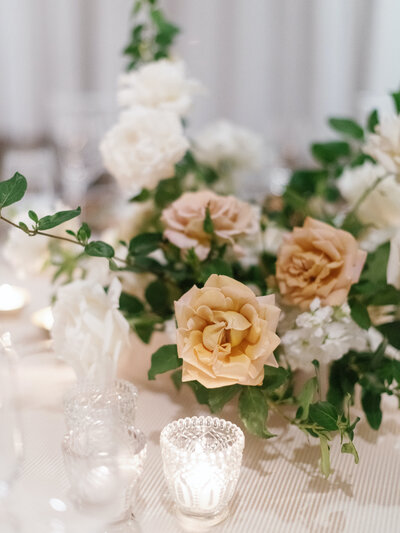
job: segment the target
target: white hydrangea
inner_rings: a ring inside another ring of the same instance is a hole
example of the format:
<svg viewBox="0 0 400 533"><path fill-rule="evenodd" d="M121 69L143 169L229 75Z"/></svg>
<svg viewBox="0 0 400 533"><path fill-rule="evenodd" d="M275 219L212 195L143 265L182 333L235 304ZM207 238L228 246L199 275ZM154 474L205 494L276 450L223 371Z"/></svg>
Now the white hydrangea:
<svg viewBox="0 0 400 533"><path fill-rule="evenodd" d="M170 111L142 107L136 106L122 113L116 125L107 132L100 145L100 149L105 167L115 177L125 196L131 196L139 192L142 187L154 188L160 180L174 175L174 165L181 160L189 146L188 141L184 135L182 124L178 116Z"/></svg>
<svg viewBox="0 0 400 533"><path fill-rule="evenodd" d="M224 171L229 173L236 170L242 170L255 171L260 169L263 165L265 148L263 140L255 133L225 120L221 120L211 124L198 134L194 141L194 150L195 154L199 160L215 169Z"/></svg>
<svg viewBox="0 0 400 533"><path fill-rule="evenodd" d="M117 97L119 106L129 108L137 105L171 111L182 117L186 115L192 104L192 95L200 89L200 85L197 81L186 78L185 73L185 64L181 61L174 61L167 59L164 59L145 64L138 69L120 75L118 84L119 86Z"/></svg>
<svg viewBox="0 0 400 533"><path fill-rule="evenodd" d="M361 204L357 211L358 216L361 221L366 224L371 224L377 228L395 227L400 225L400 184L393 175L383 178L382 182L372 190ZM338 180L338 186L342 195L347 201L350 207L354 207L365 191L374 184L377 179L387 175L386 170L380 165L375 165L370 162L366 162L361 166L346 170Z"/></svg>
<svg viewBox="0 0 400 533"><path fill-rule="evenodd" d="M393 114L384 116L376 127L375 132L369 135L364 151L366 153L374 158L385 168L388 173L400 174L400 115L395 115Z"/></svg>
<svg viewBox="0 0 400 533"><path fill-rule="evenodd" d="M317 297L311 304L309 312L305 312L298 315L292 328L281 335L281 345L288 361L293 368L308 368L314 359L326 364L341 357L351 349L361 351L368 348L368 333L357 325L350 316L350 309L347 303L339 307L322 306L320 301Z"/></svg>

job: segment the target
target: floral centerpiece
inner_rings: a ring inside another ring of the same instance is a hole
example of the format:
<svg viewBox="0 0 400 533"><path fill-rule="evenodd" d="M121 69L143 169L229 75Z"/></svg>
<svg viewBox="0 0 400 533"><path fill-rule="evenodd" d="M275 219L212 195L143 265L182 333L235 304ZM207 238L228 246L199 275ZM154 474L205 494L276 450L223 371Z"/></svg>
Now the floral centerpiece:
<svg viewBox="0 0 400 533"><path fill-rule="evenodd" d="M64 209L48 216L31 210L23 220L8 215L6 208L22 199L28 185L20 173L0 184L0 219L13 226L4 252L12 262L15 256L17 234L23 232L27 240L51 237L45 262L53 268L54 278L65 283L58 291L53 334L57 351L72 363L80 375L114 374L119 355L129 348L129 327L147 344L155 331L168 331L172 341L152 354L148 375L149 379L170 371L175 386L190 385L198 401L216 412L235 399L246 430L262 438L275 437L268 429L269 412L274 412L320 442L322 473L330 475L330 445L335 435L340 434L341 452L351 454L359 462L353 436L359 418L351 415L356 387L361 389L361 405L369 425L378 431L382 420L381 395L400 395L400 93L393 93L394 113L382 118L373 110L364 127L349 118L331 118L328 123L341 139L312 144L313 168L294 170L280 197L267 193L255 206L234 196L236 181L262 168L262 143L257 135L223 121L211 126L192 141L184 130L193 95L201 85L186 77L184 63L171 56L170 49L180 29L168 21L155 0L137 0L134 10L135 22L125 54L130 58L127 72L119 79L118 100L122 108L118 122L106 135L100 147L105 166L115 178L128 201L128 214L121 215L121 223L94 241L87 223L66 224L80 216L80 209ZM92 347L81 351L77 346Z"/></svg>

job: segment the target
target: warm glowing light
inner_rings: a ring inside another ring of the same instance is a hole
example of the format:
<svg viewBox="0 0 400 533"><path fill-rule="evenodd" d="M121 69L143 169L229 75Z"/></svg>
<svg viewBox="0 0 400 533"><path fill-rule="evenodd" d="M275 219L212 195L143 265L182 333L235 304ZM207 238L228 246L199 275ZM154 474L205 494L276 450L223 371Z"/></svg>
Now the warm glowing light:
<svg viewBox="0 0 400 533"><path fill-rule="evenodd" d="M42 329L49 331L53 328L54 319L51 307L50 306L39 310L35 312L32 316L32 320L33 324Z"/></svg>
<svg viewBox="0 0 400 533"><path fill-rule="evenodd" d="M29 295L28 291L22 288L14 286L7 284L2 284L0 287L0 312L9 312L18 311L22 309L28 303L29 299Z"/></svg>

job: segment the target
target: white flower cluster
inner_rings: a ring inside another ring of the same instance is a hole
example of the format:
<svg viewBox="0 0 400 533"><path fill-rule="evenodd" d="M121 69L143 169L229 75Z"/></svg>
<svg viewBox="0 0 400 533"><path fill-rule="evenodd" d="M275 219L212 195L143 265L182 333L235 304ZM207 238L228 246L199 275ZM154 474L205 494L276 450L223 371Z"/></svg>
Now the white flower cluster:
<svg viewBox="0 0 400 533"><path fill-rule="evenodd" d="M350 315L350 309L347 303L339 307L321 306L321 301L317 298L310 304L310 311L299 314L296 318L293 328L286 331L281 337L281 343L285 356L293 369L309 367L314 359L326 364L341 357L351 349L363 350L368 348L368 334L353 321Z"/></svg>
<svg viewBox="0 0 400 533"><path fill-rule="evenodd" d="M197 158L202 162L217 170L229 173L235 170L244 170L255 171L260 169L264 161L264 153L265 149L263 141L258 135L249 130L231 123L225 120L221 120L207 126L195 139L194 151Z"/></svg>

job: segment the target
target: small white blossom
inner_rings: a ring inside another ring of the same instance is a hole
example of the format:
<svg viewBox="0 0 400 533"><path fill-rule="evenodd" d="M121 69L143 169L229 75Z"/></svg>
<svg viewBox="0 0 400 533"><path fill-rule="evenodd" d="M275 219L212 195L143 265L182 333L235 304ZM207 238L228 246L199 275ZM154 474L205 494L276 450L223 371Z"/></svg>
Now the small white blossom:
<svg viewBox="0 0 400 533"><path fill-rule="evenodd" d="M184 116L189 111L192 104L192 94L200 90L200 84L194 80L187 79L185 75L185 67L183 61L172 61L168 59L164 59L145 64L138 69L119 75L118 103L122 107L131 107L139 105L173 112L180 116Z"/></svg>
<svg viewBox="0 0 400 533"><path fill-rule="evenodd" d="M370 134L367 140L367 143L363 151L374 158L385 168L388 173L400 174L400 115L391 114L383 117L375 129L375 133Z"/></svg>
<svg viewBox="0 0 400 533"><path fill-rule="evenodd" d="M236 170L245 170L252 171L261 169L264 159L264 151L265 149L263 141L258 135L244 128L233 124L225 120L221 120L207 126L195 139L194 144L194 150L195 154L200 161L212 167L217 170L229 173Z"/></svg>
<svg viewBox="0 0 400 533"><path fill-rule="evenodd" d="M339 307L321 306L321 301L317 298L310 304L310 311L299 314L296 318L292 328L283 333L281 337L281 345L288 361L294 369L299 368L307 368L314 359L322 363L328 363L341 357L351 349L361 351L368 348L368 334L353 321L350 315L350 309L347 303Z"/></svg>

